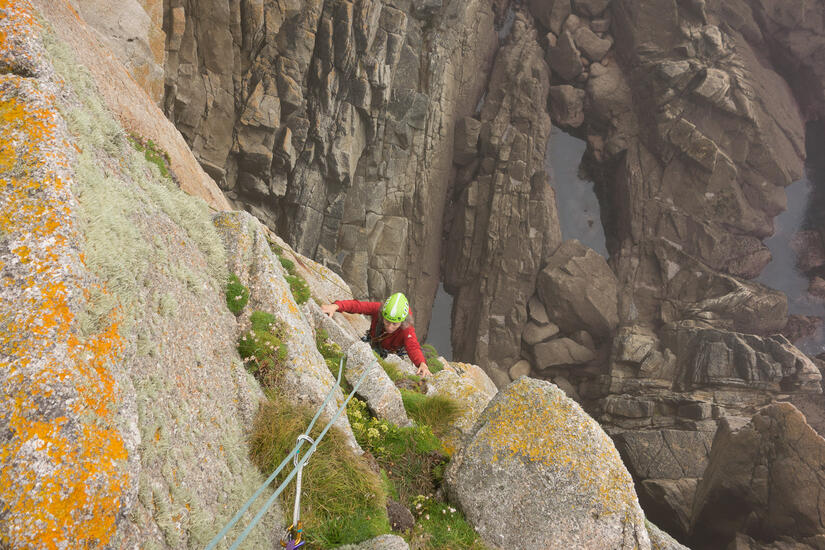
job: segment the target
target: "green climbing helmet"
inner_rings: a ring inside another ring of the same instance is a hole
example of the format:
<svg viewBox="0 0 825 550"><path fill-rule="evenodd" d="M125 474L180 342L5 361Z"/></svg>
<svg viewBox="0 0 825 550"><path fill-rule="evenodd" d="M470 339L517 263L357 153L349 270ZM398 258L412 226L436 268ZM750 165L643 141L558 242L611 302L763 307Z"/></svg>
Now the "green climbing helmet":
<svg viewBox="0 0 825 550"><path fill-rule="evenodd" d="M406 297L403 293L394 293L384 303L381 309L382 314L385 319L392 323L402 323L406 318L409 311L409 303Z"/></svg>

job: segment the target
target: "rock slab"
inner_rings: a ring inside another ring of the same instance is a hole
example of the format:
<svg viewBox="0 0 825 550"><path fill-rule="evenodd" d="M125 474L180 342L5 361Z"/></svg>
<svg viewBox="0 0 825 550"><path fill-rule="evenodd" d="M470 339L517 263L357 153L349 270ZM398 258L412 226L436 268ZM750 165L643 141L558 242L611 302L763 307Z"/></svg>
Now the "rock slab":
<svg viewBox="0 0 825 550"><path fill-rule="evenodd" d="M486 542L497 548L510 548L512 533L519 532L521 547L539 549L585 548L594 550L650 549L650 542L631 479L610 439L592 418L555 386L548 382L522 377L500 391L481 415L463 447L454 457L445 475L449 498L460 507L471 524Z"/></svg>

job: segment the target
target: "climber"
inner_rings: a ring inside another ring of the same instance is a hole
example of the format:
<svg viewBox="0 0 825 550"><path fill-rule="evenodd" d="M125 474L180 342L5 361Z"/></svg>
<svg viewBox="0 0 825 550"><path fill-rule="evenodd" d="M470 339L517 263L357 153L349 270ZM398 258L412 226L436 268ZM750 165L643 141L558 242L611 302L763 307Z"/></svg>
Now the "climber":
<svg viewBox="0 0 825 550"><path fill-rule="evenodd" d="M337 311L348 313L355 313L371 315L371 325L364 340L369 342L375 351L384 357L389 353L404 354L405 352L416 366L418 375L427 377L431 375L412 325L412 313L409 308L408 300L403 293L394 293L383 302L370 302L355 300L343 300L320 306L322 311L330 317Z"/></svg>

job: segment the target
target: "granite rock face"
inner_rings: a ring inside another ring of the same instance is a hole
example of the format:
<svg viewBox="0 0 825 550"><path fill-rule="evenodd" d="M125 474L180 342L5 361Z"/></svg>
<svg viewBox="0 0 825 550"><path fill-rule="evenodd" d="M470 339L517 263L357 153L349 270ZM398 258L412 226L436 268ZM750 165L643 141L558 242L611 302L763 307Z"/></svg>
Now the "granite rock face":
<svg viewBox="0 0 825 550"><path fill-rule="evenodd" d="M441 268L442 223L452 171L452 145L456 123L472 113L487 78L496 39L493 10L489 2L388 3L380 0L285 2L211 0L207 2L175 2L167 21L165 112L179 128L203 166L237 204L242 205L287 239L296 251L332 268L345 278L357 298L379 298L402 290L411 298L419 334L425 335Z"/></svg>
<svg viewBox="0 0 825 550"><path fill-rule="evenodd" d="M487 94L480 112L479 159L458 171L456 185L457 201L452 207L445 266L445 289L454 296L452 338L454 353L468 362L482 364L499 388L509 382L508 369L519 360L521 334L527 319L527 302L533 294L539 270L560 241L560 231L554 207L554 195L544 168L544 157L550 129L550 118L544 111L549 91L549 72L543 60L532 18L518 11L509 36L496 57Z"/></svg>
<svg viewBox="0 0 825 550"><path fill-rule="evenodd" d="M499 392L479 418L461 450L453 457L445 476L449 495L460 507L469 521L486 542L497 548L507 548L511 543L512 532L520 532L520 545L531 548L647 549L651 547L643 515L637 501L632 481L610 439L581 408L550 383L521 377Z"/></svg>
<svg viewBox="0 0 825 550"><path fill-rule="evenodd" d="M246 437L262 391L242 365L235 349L236 320L226 307L223 289L227 275L226 254L206 203L183 193L138 151L98 90L93 74L80 68L72 44L59 39L66 32L78 40L88 32L72 14L73 27L64 28L64 3L53 3L38 12L29 2L0 3L0 178L4 183L0 196L3 212L1 241L3 338L0 371L0 455L4 464L0 476L0 545L11 548L133 547L149 544L165 547L203 547L263 480L247 454ZM250 544L265 548L281 530L278 510L251 533Z"/></svg>

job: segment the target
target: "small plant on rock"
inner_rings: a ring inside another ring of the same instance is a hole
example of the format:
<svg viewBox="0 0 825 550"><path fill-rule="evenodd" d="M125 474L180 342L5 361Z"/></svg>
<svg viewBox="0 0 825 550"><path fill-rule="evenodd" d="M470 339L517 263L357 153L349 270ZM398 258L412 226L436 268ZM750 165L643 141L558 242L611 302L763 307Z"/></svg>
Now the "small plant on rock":
<svg viewBox="0 0 825 550"><path fill-rule="evenodd" d="M145 139L136 134L130 134L128 139L136 150L143 153L146 160L157 167L159 172L164 178L171 179L171 176L169 168L171 161L169 154L156 144L150 139Z"/></svg>
<svg viewBox="0 0 825 550"><path fill-rule="evenodd" d="M430 344L423 344L421 347L423 353L430 372L434 374L444 369L445 366L439 358L439 354L435 347Z"/></svg>
<svg viewBox="0 0 825 550"><path fill-rule="evenodd" d="M334 378L337 378L340 361L345 355L338 344L330 341L327 331L320 327L316 332L315 340L317 348L323 357L327 366ZM349 393L351 388L344 377L342 376L340 384L345 393Z"/></svg>
<svg viewBox="0 0 825 550"><path fill-rule="evenodd" d="M269 388L276 387L278 379L285 367L287 355L287 347L285 341L285 331L282 324L271 314L261 311L255 311L250 318L252 328L241 337L238 344L238 350L248 370L253 373L263 386Z"/></svg>
<svg viewBox="0 0 825 550"><path fill-rule="evenodd" d="M235 274L231 274L225 291L227 306L232 313L237 316L241 313L248 302L250 294L249 290L240 280Z"/></svg>
<svg viewBox="0 0 825 550"><path fill-rule="evenodd" d="M311 295L308 283L296 271L294 261L279 255L279 261L288 274L285 277L290 286L291 291L296 302L299 305L307 302Z"/></svg>

